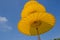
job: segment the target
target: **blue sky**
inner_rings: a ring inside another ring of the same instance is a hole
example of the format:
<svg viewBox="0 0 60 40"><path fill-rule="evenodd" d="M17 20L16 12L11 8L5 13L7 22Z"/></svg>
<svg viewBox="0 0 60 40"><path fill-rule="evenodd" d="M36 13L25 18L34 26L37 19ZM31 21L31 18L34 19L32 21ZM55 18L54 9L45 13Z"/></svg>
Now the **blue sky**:
<svg viewBox="0 0 60 40"><path fill-rule="evenodd" d="M20 14L22 9L24 5L28 0L0 0L0 40L37 40L37 36L27 36L19 32L18 32L17 28L17 24L20 19ZM56 24L53 29L48 32L44 34L40 35L41 39L42 40L52 40L54 38L60 38L60 0L38 0L39 3L43 4L46 8L47 12L52 13L56 18Z"/></svg>

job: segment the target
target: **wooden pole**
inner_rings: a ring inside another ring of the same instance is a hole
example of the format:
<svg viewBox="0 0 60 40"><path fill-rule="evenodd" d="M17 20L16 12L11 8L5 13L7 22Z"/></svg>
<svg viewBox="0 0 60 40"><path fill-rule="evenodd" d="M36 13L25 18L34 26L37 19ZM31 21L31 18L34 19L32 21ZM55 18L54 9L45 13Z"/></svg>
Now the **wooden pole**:
<svg viewBox="0 0 60 40"><path fill-rule="evenodd" d="M38 28L36 28L37 32L38 40L40 40L40 36L39 33Z"/></svg>

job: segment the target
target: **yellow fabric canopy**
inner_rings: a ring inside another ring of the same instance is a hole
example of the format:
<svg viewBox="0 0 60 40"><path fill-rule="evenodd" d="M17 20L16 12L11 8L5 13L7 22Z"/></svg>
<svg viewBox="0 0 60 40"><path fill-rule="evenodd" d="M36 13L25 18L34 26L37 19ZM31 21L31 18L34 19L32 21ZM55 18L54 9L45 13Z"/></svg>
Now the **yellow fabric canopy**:
<svg viewBox="0 0 60 40"><path fill-rule="evenodd" d="M40 34L42 34L49 31L51 29L52 29L55 23L55 18L52 14L46 13L36 13L29 15L25 18L22 18L18 23L18 28L19 32L20 32L26 35L33 36L38 35L37 32L36 28L38 28L39 35Z"/></svg>
<svg viewBox="0 0 60 40"><path fill-rule="evenodd" d="M31 13L42 12L46 12L46 10L44 6L36 1L29 1L24 5L24 9L23 7L21 14L21 17L24 18L28 15L33 14Z"/></svg>

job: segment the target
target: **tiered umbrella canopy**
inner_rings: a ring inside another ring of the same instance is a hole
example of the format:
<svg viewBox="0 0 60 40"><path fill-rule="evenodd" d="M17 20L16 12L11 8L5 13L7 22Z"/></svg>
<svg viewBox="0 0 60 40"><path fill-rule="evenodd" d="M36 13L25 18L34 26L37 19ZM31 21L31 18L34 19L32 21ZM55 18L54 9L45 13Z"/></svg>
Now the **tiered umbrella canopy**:
<svg viewBox="0 0 60 40"><path fill-rule="evenodd" d="M55 17L50 13L46 12L46 10L44 6L36 1L32 0L34 1L29 1L25 4L23 9L22 10L21 15L21 19L18 23L18 28L19 32L20 32L26 35L33 36L40 35L47 32L53 28L55 24Z"/></svg>

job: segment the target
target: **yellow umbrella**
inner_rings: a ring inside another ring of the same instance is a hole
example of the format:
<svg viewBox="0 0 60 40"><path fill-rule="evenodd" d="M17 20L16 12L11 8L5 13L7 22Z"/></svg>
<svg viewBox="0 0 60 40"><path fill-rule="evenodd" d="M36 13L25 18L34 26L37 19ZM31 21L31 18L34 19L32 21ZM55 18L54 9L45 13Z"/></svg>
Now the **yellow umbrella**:
<svg viewBox="0 0 60 40"><path fill-rule="evenodd" d="M23 10L22 8L21 16L22 18L26 17L26 16L36 12L46 12L46 10L44 6L36 1L28 1L24 6Z"/></svg>
<svg viewBox="0 0 60 40"><path fill-rule="evenodd" d="M31 36L33 36L37 35L42 34L49 31L51 29L52 29L55 23L55 18L52 14L46 13L36 13L32 14L28 16L25 18L23 18L19 21L18 26L18 30L24 34ZM38 32L38 33L37 34L37 32Z"/></svg>

